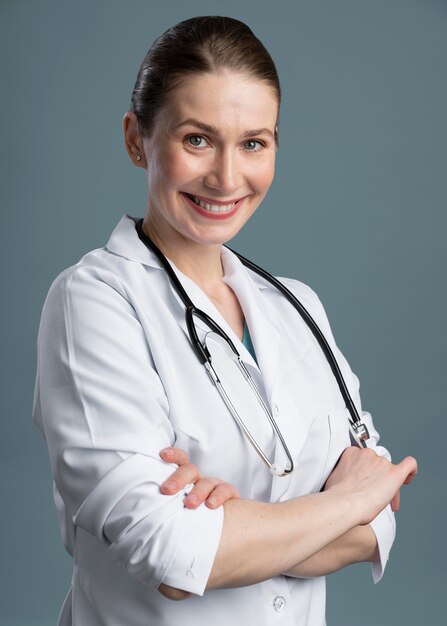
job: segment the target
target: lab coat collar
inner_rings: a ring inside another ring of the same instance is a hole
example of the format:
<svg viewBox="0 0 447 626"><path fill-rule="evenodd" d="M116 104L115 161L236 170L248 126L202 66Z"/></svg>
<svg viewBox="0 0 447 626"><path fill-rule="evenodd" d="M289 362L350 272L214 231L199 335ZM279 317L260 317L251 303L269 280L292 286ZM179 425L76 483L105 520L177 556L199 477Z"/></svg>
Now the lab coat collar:
<svg viewBox="0 0 447 626"><path fill-rule="evenodd" d="M105 248L114 254L159 270L163 268L156 256L139 238L135 228L135 224L140 218L131 216L126 214L121 219L113 231ZM223 247L223 262L226 275L233 274L239 269L243 267L241 262L237 258L229 249ZM267 284L261 280L256 280L256 275L254 275L254 279L259 289L269 288Z"/></svg>
<svg viewBox="0 0 447 626"><path fill-rule="evenodd" d="M145 245L139 238L135 226L136 222L141 218L124 215L123 216L113 231L105 248L114 254L135 262L141 263L147 266L162 269L160 264L157 258L152 251L148 249Z"/></svg>

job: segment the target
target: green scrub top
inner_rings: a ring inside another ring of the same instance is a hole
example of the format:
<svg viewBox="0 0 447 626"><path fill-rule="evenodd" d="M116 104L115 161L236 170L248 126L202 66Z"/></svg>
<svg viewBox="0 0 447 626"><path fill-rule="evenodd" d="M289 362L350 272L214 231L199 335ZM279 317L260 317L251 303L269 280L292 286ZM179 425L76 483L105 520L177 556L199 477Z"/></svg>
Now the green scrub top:
<svg viewBox="0 0 447 626"><path fill-rule="evenodd" d="M256 356L254 348L248 328L248 327L245 321L244 322L244 327L242 343L250 353L254 360L257 362Z"/></svg>

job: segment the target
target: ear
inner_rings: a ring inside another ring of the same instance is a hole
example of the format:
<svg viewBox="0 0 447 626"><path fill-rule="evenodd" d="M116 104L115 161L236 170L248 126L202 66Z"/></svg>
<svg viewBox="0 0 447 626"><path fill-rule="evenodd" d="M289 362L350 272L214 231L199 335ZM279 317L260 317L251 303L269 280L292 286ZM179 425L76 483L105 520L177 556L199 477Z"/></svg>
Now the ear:
<svg viewBox="0 0 447 626"><path fill-rule="evenodd" d="M137 119L135 113L128 111L123 118L123 126L125 146L131 160L134 165L145 168L147 164L144 153L142 140L138 131Z"/></svg>

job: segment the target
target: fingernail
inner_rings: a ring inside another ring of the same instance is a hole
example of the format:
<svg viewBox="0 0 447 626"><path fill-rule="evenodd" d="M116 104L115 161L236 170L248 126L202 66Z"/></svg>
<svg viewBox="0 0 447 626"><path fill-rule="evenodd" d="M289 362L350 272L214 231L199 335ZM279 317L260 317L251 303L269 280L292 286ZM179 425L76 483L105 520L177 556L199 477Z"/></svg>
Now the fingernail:
<svg viewBox="0 0 447 626"><path fill-rule="evenodd" d="M162 487L165 489L171 490L176 488L176 483L172 481L168 481L164 483L163 482Z"/></svg>
<svg viewBox="0 0 447 626"><path fill-rule="evenodd" d="M198 500L198 498L196 494L192 494L187 496L189 505L190 504L193 505L197 504Z"/></svg>
<svg viewBox="0 0 447 626"><path fill-rule="evenodd" d="M217 502L217 501L216 497L212 496L211 496L207 499L207 503L211 506L215 506Z"/></svg>
<svg viewBox="0 0 447 626"><path fill-rule="evenodd" d="M164 454L166 456L172 456L174 455L174 451L170 448L166 448L162 450L160 454Z"/></svg>

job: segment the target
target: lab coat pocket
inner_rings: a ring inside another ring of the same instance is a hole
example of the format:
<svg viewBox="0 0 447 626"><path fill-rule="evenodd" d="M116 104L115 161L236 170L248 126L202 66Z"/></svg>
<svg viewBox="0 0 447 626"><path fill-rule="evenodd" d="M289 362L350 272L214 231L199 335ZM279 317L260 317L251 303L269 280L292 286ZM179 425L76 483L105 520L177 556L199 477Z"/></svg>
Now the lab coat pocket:
<svg viewBox="0 0 447 626"><path fill-rule="evenodd" d="M328 452L321 481L318 489L321 490L344 450L351 445L349 430L349 423L348 419L349 415L349 411L345 408L332 412L327 416L329 429L329 443Z"/></svg>

